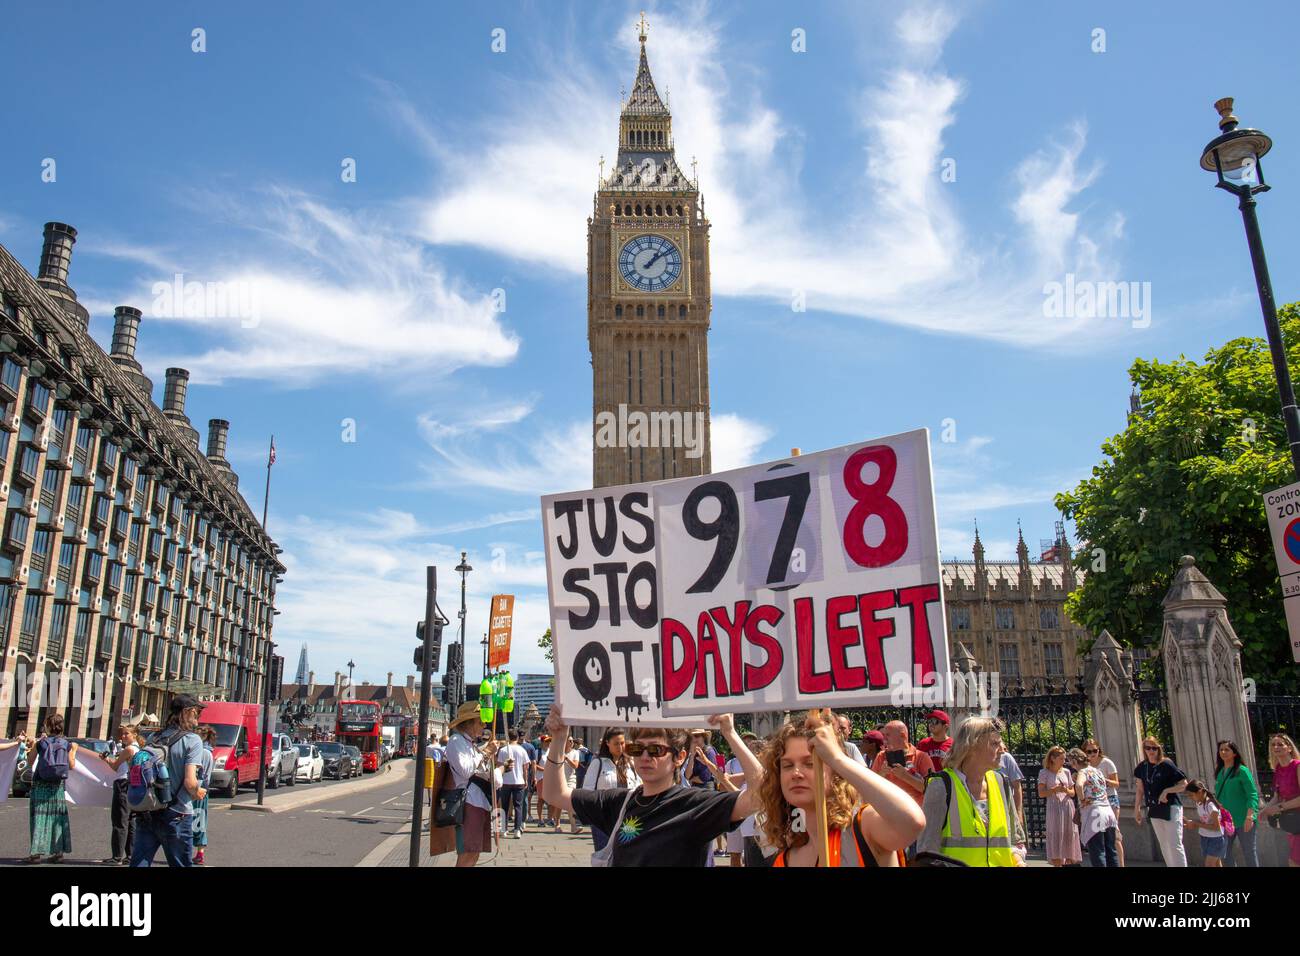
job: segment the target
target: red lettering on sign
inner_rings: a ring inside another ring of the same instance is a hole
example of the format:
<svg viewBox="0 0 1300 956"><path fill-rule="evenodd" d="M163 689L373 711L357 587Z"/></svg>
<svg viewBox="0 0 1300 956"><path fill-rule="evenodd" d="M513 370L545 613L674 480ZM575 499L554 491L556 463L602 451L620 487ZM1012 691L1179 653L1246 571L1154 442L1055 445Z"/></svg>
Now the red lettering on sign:
<svg viewBox="0 0 1300 956"><path fill-rule="evenodd" d="M666 700L676 699L690 686L696 670L696 657L694 637L684 623L668 618L661 620L661 641L663 668L663 693ZM674 664L675 650L679 640L683 648L682 659L680 665Z"/></svg>
<svg viewBox="0 0 1300 956"><path fill-rule="evenodd" d="M845 650L860 641L860 634L857 627L844 627L841 622L842 616L857 610L858 602L854 594L829 598L826 607L826 629L833 687L837 690L851 690L866 686L866 671L861 667L851 667L847 664Z"/></svg>
<svg viewBox="0 0 1300 956"><path fill-rule="evenodd" d="M896 635L893 619L876 619L875 611L891 609L896 606L896 594L892 589L863 594L858 596L858 609L870 689L880 689L889 687L888 671L885 664L883 640Z"/></svg>
<svg viewBox="0 0 1300 956"><path fill-rule="evenodd" d="M799 692L805 694L826 693L832 689L831 672L815 672L813 645L815 637L815 618L812 598L796 598L794 609L796 641L797 673L797 681Z"/></svg>
<svg viewBox="0 0 1300 956"><path fill-rule="evenodd" d="M727 696L727 681L725 665L712 619L708 612L700 612L697 624L698 635L696 651L697 655L697 673L694 694L695 699L709 697L706 673L706 657L712 657L714 664L714 685L718 696Z"/></svg>
<svg viewBox="0 0 1300 956"><path fill-rule="evenodd" d="M753 645L763 650L767 656L763 665L753 665L746 663L744 667L744 686L747 691L754 691L764 688L773 682L782 670L783 664L783 653L780 643L774 636L760 631L757 626L762 622L774 627L784 616L783 612L771 605L761 605L750 613L745 620L744 631L746 639Z"/></svg>
<svg viewBox="0 0 1300 956"><path fill-rule="evenodd" d="M887 445L867 446L853 453L846 462L843 471L844 486L856 503L850 511L843 529L843 540L845 551L855 563L862 567L872 568L888 566L902 556L908 548L909 532L906 516L899 504L889 496L897 470L897 458L893 449ZM868 545L865 539L865 522L873 515L878 515L884 523L884 536L877 546ZM877 480L868 486L862 479L862 468L869 463L875 463L879 470Z"/></svg>
<svg viewBox="0 0 1300 956"><path fill-rule="evenodd" d="M745 619L749 612L750 601L741 601L736 604L733 619L728 619L726 607L715 607L709 612L716 623L728 635L730 656L729 662L730 684L730 694L739 696L742 692L742 644Z"/></svg>
<svg viewBox="0 0 1300 956"><path fill-rule="evenodd" d="M937 678L935 671L935 656L928 619L928 605L939 601L939 587L935 584L899 589L898 596L900 605L905 605L910 609L913 650L913 674L920 673L921 686L933 686Z"/></svg>

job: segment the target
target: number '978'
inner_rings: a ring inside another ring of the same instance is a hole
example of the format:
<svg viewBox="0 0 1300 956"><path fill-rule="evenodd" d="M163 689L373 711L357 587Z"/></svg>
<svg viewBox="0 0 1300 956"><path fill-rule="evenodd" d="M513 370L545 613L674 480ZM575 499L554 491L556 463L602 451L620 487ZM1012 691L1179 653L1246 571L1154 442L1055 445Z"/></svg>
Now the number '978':
<svg viewBox="0 0 1300 956"><path fill-rule="evenodd" d="M905 511L890 495L897 470L897 456L892 448L882 444L859 449L846 460L841 477L845 489L854 501L841 531L845 553L861 568L885 567L897 560L907 551L909 535ZM687 590L686 594L711 593L725 576L735 556L740 541L740 506L735 490L726 481L714 480L695 486L682 505L682 522L687 533L698 540L715 542L714 553L696 581ZM769 586L784 581L811 491L809 472L796 472L758 481L753 487L756 502L784 498L787 505L774 544L766 580ZM874 515L880 517L885 531L880 543L871 546L866 540L866 522ZM710 498L719 504L717 517L706 521L700 517L701 505ZM877 465L877 479L867 484L861 474L867 464Z"/></svg>

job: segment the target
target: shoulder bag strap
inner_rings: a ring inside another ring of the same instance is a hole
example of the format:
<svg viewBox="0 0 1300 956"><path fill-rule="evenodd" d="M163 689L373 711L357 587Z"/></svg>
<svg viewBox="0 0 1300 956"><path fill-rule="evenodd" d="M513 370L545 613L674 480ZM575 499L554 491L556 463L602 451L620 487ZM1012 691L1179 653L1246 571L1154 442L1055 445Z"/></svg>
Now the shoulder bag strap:
<svg viewBox="0 0 1300 956"><path fill-rule="evenodd" d="M863 867L878 867L879 865L861 829L861 815L865 808L864 806L855 814L851 824L853 834Z"/></svg>

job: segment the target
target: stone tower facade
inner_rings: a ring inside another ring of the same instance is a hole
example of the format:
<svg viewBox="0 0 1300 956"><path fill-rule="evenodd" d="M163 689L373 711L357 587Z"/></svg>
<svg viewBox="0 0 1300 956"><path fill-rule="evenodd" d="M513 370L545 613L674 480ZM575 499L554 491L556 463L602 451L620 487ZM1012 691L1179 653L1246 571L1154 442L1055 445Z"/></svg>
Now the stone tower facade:
<svg viewBox="0 0 1300 956"><path fill-rule="evenodd" d="M595 487L703 474L710 472L708 336L711 312L708 225L697 181L686 177L676 161L670 112L656 90L647 59L645 22L642 18L640 64L632 90L621 108L617 162L607 176L603 168L588 225L588 334L593 372L594 483Z"/></svg>

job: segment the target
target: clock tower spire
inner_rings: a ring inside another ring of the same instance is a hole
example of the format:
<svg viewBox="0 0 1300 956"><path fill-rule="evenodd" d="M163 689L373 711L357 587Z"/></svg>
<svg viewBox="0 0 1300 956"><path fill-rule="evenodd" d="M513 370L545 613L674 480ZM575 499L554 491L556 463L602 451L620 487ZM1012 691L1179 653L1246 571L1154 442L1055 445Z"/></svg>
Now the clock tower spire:
<svg viewBox="0 0 1300 956"><path fill-rule="evenodd" d="M695 182L684 174L676 160L670 111L657 92L646 54L647 24L643 13L638 28L640 59L632 90L623 102L619 121L617 158L609 174L602 173L588 225L588 334L593 370L594 483L595 487L703 474L711 470L707 337L711 310L708 238L709 226Z"/></svg>

